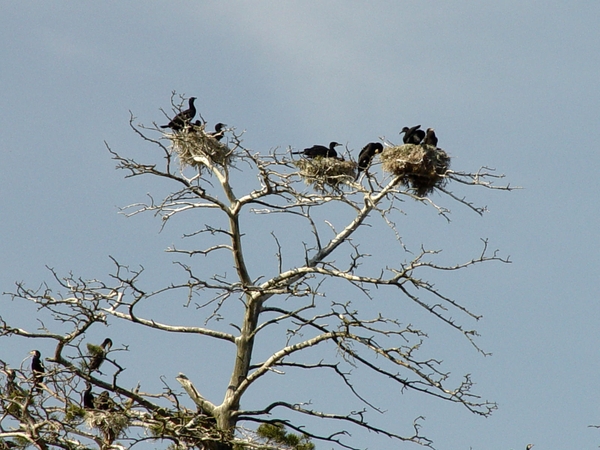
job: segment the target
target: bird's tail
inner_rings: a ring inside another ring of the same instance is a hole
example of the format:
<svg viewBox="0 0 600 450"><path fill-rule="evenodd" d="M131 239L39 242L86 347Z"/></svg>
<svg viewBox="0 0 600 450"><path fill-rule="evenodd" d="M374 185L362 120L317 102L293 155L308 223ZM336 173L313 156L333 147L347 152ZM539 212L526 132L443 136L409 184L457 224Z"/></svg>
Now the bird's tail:
<svg viewBox="0 0 600 450"><path fill-rule="evenodd" d="M299 151L295 152L291 152L291 154L304 154L304 152L302 151Z"/></svg>
<svg viewBox="0 0 600 450"><path fill-rule="evenodd" d="M165 129L165 128L169 128L169 125L162 125L164 126L160 126L160 128Z"/></svg>

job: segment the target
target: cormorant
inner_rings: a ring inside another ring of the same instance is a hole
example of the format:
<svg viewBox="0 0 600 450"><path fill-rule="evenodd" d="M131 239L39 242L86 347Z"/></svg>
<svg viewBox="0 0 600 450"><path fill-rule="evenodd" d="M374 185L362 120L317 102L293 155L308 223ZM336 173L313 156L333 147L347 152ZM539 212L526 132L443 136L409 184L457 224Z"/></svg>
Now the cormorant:
<svg viewBox="0 0 600 450"><path fill-rule="evenodd" d="M191 97L189 100L189 108L179 113L166 125L159 127L162 128L170 128L174 131L179 131L185 127L185 125L189 125L190 122L196 114L196 109L194 105L194 101L196 100L196 97Z"/></svg>
<svg viewBox="0 0 600 450"><path fill-rule="evenodd" d="M38 386L44 381L44 375L45 369L41 360L41 354L39 350L32 350L29 354L33 355L31 364L31 368L33 375L34 382L34 386L37 392L41 392L41 388Z"/></svg>
<svg viewBox="0 0 600 450"><path fill-rule="evenodd" d="M225 131L222 129L227 125L219 122L215 126L215 131L206 134L212 137L218 141L220 141L224 136Z"/></svg>
<svg viewBox="0 0 600 450"><path fill-rule="evenodd" d="M92 391L92 387L90 384L86 384L86 389L83 394L83 405L84 409L94 409L94 403L95 399L91 391Z"/></svg>
<svg viewBox="0 0 600 450"><path fill-rule="evenodd" d="M370 143L365 146L361 151L358 158L358 171L356 179L360 176L360 173L368 168L372 160L375 155L381 153L383 150L383 144L376 142L378 143Z"/></svg>
<svg viewBox="0 0 600 450"><path fill-rule="evenodd" d="M90 373L94 371L99 369L105 358L107 353L110 349L113 344L111 338L106 338L102 343L97 351L92 353L94 354L91 357L90 362L88 366ZM88 343L88 350L90 347Z"/></svg>
<svg viewBox="0 0 600 450"><path fill-rule="evenodd" d="M330 142L329 148L321 145L315 145L309 148L307 148L302 151L296 152L292 152L292 154L302 154L309 158L314 158L318 156L325 157L333 158L337 158L337 153L334 148L343 144L335 142Z"/></svg>
<svg viewBox="0 0 600 450"><path fill-rule="evenodd" d="M400 134L405 133L403 140L404 144L420 144L425 136L425 131L419 129L420 125L409 128L404 126Z"/></svg>
<svg viewBox="0 0 600 450"><path fill-rule="evenodd" d="M100 410L108 410L112 408L113 402L109 395L108 391L103 391L103 392L99 394L95 399L94 397L93 404L94 408Z"/></svg>
<svg viewBox="0 0 600 450"><path fill-rule="evenodd" d="M430 145L436 147L437 147L438 140L435 134L435 132L433 128L428 128L426 134L423 144Z"/></svg>
<svg viewBox="0 0 600 450"><path fill-rule="evenodd" d="M95 409L107 411L115 411L122 410L122 407L116 404L114 400L110 398L109 391L102 391L98 396L94 398L93 403Z"/></svg>

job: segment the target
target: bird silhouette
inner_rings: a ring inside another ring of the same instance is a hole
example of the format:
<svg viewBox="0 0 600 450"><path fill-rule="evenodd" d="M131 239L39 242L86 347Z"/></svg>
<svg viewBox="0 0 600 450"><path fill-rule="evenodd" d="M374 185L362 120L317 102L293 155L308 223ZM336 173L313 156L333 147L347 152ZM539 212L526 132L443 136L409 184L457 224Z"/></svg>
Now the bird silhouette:
<svg viewBox="0 0 600 450"><path fill-rule="evenodd" d="M383 150L383 145L380 143L372 143L367 144L361 151L358 158L358 172L356 178L357 180L360 175L361 171L366 171L370 164L372 160L375 155L381 153Z"/></svg>
<svg viewBox="0 0 600 450"><path fill-rule="evenodd" d="M93 403L95 409L102 410L110 410L114 406L114 402L110 397L108 391L102 391L98 396L94 398Z"/></svg>
<svg viewBox="0 0 600 450"><path fill-rule="evenodd" d="M33 350L29 353L34 356L32 356L31 368L33 375L34 387L37 393L42 391L39 385L43 382L45 369L41 360L41 354L39 350Z"/></svg>
<svg viewBox="0 0 600 450"><path fill-rule="evenodd" d="M92 386L88 383L86 385L86 389L83 394L83 405L84 409L94 409L94 403L95 399L94 396L91 391L92 390Z"/></svg>
<svg viewBox="0 0 600 450"><path fill-rule="evenodd" d="M414 144L419 145L425 136L425 131L419 129L420 125L409 128L404 126L400 134L404 133L403 140L404 144Z"/></svg>
<svg viewBox="0 0 600 450"><path fill-rule="evenodd" d="M222 129L227 126L225 125L227 124L220 123L220 122L215 125L215 130L216 131L207 133L207 135L208 135L219 141L224 137L225 130Z"/></svg>
<svg viewBox="0 0 600 450"><path fill-rule="evenodd" d="M92 344L88 344L88 350L91 350L92 354L88 366L90 373L94 371L99 369L106 357L107 352L109 351L113 344L111 338L106 338L98 348L93 348Z"/></svg>
<svg viewBox="0 0 600 450"><path fill-rule="evenodd" d="M337 152L335 151L335 147L342 145L334 141L330 143L329 148L321 145L314 145L311 147L298 152L292 152L292 154L302 154L309 158L314 158L320 156L322 157L337 158Z"/></svg>
<svg viewBox="0 0 600 450"><path fill-rule="evenodd" d="M191 97L189 100L189 108L179 113L166 125L161 125L160 128L170 128L174 131L178 131L182 130L185 126L189 124L196 114L196 109L194 103L197 97Z"/></svg>
<svg viewBox="0 0 600 450"><path fill-rule="evenodd" d="M437 147L438 141L437 136L436 138L435 132L433 128L428 128L426 134L423 144L432 146Z"/></svg>

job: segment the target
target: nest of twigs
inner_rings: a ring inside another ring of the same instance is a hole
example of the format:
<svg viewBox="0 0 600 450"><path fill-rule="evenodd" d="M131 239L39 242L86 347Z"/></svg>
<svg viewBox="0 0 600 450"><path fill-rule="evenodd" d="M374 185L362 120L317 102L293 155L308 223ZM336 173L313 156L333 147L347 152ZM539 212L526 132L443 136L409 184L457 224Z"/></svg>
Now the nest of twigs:
<svg viewBox="0 0 600 450"><path fill-rule="evenodd" d="M232 151L224 144L206 133L203 125L197 125L191 124L178 132L167 134L167 136L171 141L173 150L179 157L182 167L190 166L200 168L207 165L207 161L222 166L226 166L230 165L232 157Z"/></svg>
<svg viewBox="0 0 600 450"><path fill-rule="evenodd" d="M399 146L389 147L385 147L381 155L382 166L384 170L393 174L401 177L400 182L406 186L414 189L419 196L425 196L433 191L435 187L443 187L447 180L445 175L450 165L450 158L447 153L443 150L430 145L420 144L405 144Z"/></svg>
<svg viewBox="0 0 600 450"><path fill-rule="evenodd" d="M89 411L86 417L86 422L89 427L99 429L105 436L110 438L111 441L115 439L129 424L129 419L124 413L114 412Z"/></svg>
<svg viewBox="0 0 600 450"><path fill-rule="evenodd" d="M336 188L343 184L353 181L356 176L357 162L342 160L335 158L318 156L314 158L302 158L294 161L295 166L299 168L299 173L306 183L321 191L327 186Z"/></svg>

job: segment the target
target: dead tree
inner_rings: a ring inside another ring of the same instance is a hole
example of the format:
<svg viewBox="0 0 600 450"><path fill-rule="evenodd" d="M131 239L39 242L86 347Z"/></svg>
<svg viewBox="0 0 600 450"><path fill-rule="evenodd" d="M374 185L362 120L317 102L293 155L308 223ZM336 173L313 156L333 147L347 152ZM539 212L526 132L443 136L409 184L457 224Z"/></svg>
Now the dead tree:
<svg viewBox="0 0 600 450"><path fill-rule="evenodd" d="M481 215L484 211L449 189L453 185L509 190L513 188L492 184L499 177L486 167L473 174L437 169L439 200L435 202L407 182L407 175L379 173L373 168L357 183L348 159L338 175L331 171L319 185L307 186L290 151L254 152L244 147L242 136L229 129L227 143L213 140L199 121L172 135L154 127L137 126L131 117L131 127L156 153L141 163L109 149L119 168L127 171L127 177L150 176L169 180L173 189L161 199L127 206L123 211L130 216L147 212L161 218L163 228L175 217L189 217L184 235L191 243L190 248L169 247L180 272L180 281L166 279L161 288L146 289L142 269L130 269L131 261L114 261L115 269L108 281L88 280L53 273L53 282L37 290L18 283L12 299L33 302L45 318L42 327L32 331L12 326L0 317L0 335L54 341L54 354L45 356L46 372L41 394L34 391L31 371L3 363L0 433L2 441L44 449L51 447L74 448L95 443L100 448L118 448L146 440L169 443L174 448L228 449L270 448L251 431L259 424L281 425L314 441L349 449L357 448L347 433L361 429L376 432L397 441L432 446L416 416L408 434L378 426L374 413L380 410L355 384L352 371L370 371L374 377L397 386L394 396L409 391L456 404L485 417L497 407L472 392L472 379L467 375L457 384L436 358L419 358L419 351L426 343L426 331L413 326L396 305L413 304L435 317L441 326L463 335L479 352L475 330L464 324L480 317L433 285L436 271L455 271L489 261L509 262L483 243L481 253L471 259L448 266L436 262L437 251L424 248L413 254L404 246L395 218L403 202L421 202L435 209L442 219L449 218L451 202ZM130 327L147 327L157 334L172 333L200 336L207 347L214 339L229 345L230 378L221 400L206 398L191 372L165 381L163 392L145 392L142 386L124 386L114 352L127 350L126 344L108 351L102 369L107 377L87 369L86 331L111 321L127 321ZM265 377L276 384L284 375L302 371L306 378L330 372L340 385L331 387L352 396L361 407L338 414L336 405L268 397L260 408L244 409L242 399ZM181 306L193 306L194 326L169 323L161 318L160 310L145 307L162 299L178 299ZM379 263L371 245L377 238L394 254L394 265ZM87 384L97 398L103 392L104 401L87 410L82 407L82 394ZM332 432L319 434L309 426L315 420L326 421ZM254 346L265 334L271 346L267 357ZM263 249L269 244L276 249L273 256Z"/></svg>

